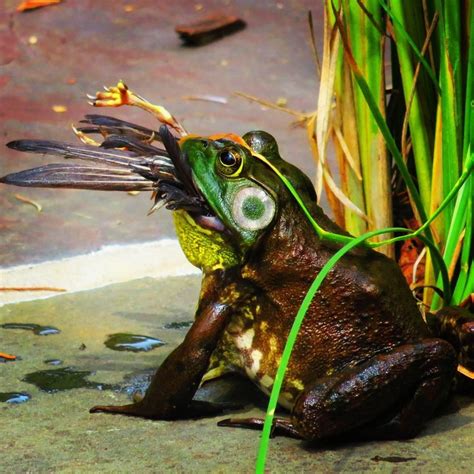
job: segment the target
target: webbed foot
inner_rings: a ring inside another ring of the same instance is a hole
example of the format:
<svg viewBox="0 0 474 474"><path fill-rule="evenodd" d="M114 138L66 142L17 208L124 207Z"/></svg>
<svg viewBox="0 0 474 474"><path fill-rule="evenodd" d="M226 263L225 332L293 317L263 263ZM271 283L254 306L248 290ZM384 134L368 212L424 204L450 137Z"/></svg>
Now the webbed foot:
<svg viewBox="0 0 474 474"><path fill-rule="evenodd" d="M188 405L180 407L168 407L162 408L155 406L151 406L141 401L134 403L120 406L108 405L100 405L92 407L89 411L91 413L100 413L119 414L127 416L133 416L142 418L162 420L184 419L205 417L218 415L222 414L225 410L229 410L242 408L242 406L231 403L214 403L205 401L193 400Z"/></svg>
<svg viewBox="0 0 474 474"><path fill-rule="evenodd" d="M159 416L153 416L153 413L148 410L139 402L130 404L114 406L115 405L99 405L92 407L89 411L89 413L99 413L120 414L128 416L132 416L144 418L159 418Z"/></svg>
<svg viewBox="0 0 474 474"><path fill-rule="evenodd" d="M262 430L264 425L264 419L260 418L230 418L219 421L217 425L221 427L230 427L243 428L257 430ZM283 418L274 418L272 426L271 435L272 438L279 435L291 437L297 439L302 439L302 437L290 421Z"/></svg>

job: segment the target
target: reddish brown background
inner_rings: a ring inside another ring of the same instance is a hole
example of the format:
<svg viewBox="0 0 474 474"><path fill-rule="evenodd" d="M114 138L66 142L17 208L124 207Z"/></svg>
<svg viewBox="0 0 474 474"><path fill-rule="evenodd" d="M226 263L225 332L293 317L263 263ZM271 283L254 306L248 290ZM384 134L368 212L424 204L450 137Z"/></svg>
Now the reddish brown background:
<svg viewBox="0 0 474 474"><path fill-rule="evenodd" d="M307 11L313 9L317 34L321 37L322 3L308 0L286 1L213 0L197 2L181 0L167 1L139 0L121 1L67 0L60 4L25 13L15 13L19 1L3 0L0 5L0 174L4 174L43 163L52 158L26 155L7 149L4 144L16 138L47 138L75 140L69 126L87 113L98 112L87 105L85 95L123 78L130 87L150 100L165 105L194 133L232 132L241 134L252 129L265 129L276 136L284 156L312 175L313 165L304 129L292 127L293 117L277 111L263 110L261 106L232 95L237 89L275 102L280 97L286 98L290 108L309 111L315 107L317 88L314 64L309 43ZM169 213L163 212L146 217L149 201L146 195L132 197L125 194L18 188L0 186L0 265L7 266L38 261L99 249L103 244L145 241L173 235ZM238 15L247 22L246 30L199 48L183 47L174 30L175 25L195 20L216 11ZM156 125L151 117L137 109L102 109L107 114L115 115L150 126ZM212 94L228 97L227 105L182 99L192 94ZM15 192L42 203L43 211L39 214L32 206L19 202L14 196ZM63 113L53 112L52 105L64 105L68 110ZM37 38L37 44L29 44L31 35Z"/></svg>

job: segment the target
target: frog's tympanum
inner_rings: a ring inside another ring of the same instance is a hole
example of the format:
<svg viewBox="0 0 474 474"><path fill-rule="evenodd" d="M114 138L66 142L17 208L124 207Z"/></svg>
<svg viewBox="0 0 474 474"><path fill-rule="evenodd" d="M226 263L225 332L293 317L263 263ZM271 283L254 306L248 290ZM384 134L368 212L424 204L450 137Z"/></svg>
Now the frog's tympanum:
<svg viewBox="0 0 474 474"><path fill-rule="evenodd" d="M241 137L225 135L208 138L187 135L178 141L164 124L158 132L109 117L89 114L77 132L90 143L89 134L99 132L105 137L100 146L63 144L58 142L23 140L11 142L8 146L16 150L59 155L72 159L90 160L88 164L63 163L51 164L3 177L1 182L14 185L110 190L151 190L157 207L162 205L173 211L178 239L188 260L203 271L202 287L194 323L185 338L157 370L142 401L122 406L95 406L90 412L116 413L160 420L168 420L217 413L220 407L192 399L201 383L234 371L251 379L266 395L270 392L286 339L299 306L313 279L340 246L320 239L281 180L257 155L263 155L290 181L319 225L330 232L345 233L317 206L314 188L306 175L280 157L276 140L264 131L252 131ZM353 249L333 268L314 298L302 326L286 374L279 403L292 413L287 419L276 418L275 432L311 441L343 434L372 438L407 438L415 435L449 394L458 361L452 345L431 335L418 310L417 305L395 261L367 247ZM225 419L220 425L261 428L262 419Z"/></svg>

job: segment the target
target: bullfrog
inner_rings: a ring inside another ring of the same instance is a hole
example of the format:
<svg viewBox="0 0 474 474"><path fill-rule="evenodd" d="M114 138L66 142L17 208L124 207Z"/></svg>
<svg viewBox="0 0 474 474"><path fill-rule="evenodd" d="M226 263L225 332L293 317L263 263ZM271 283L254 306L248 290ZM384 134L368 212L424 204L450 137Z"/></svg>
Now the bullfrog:
<svg viewBox="0 0 474 474"><path fill-rule="evenodd" d="M320 208L311 181L301 170L281 158L276 140L266 131L252 131L240 137L232 134L207 137L188 135L178 139L173 129L164 124L156 131L104 115L88 115L76 131L83 138L84 146L44 140L20 140L9 143L9 148L90 161L86 164L67 163L51 164L2 177L2 183L24 186L59 187L106 190L151 190L155 201L154 209L163 206L173 212L178 241L190 262L203 271L202 284L194 321L183 341L158 368L143 398L122 406L98 405L89 410L93 413L113 413L159 420L172 420L220 413L221 407L192 398L201 384L229 373L238 373L250 379L264 394L269 394L294 317L312 281L341 245L319 237L280 178L258 157L262 156L289 180L318 224L327 231L348 236ZM374 439L414 437L449 395L458 362L452 344L432 336L395 261L367 247L357 247L343 257L329 273L307 312L293 351L279 399L280 406L289 411L289 416L275 418L273 433L313 441L347 434ZM219 425L260 429L264 422L258 418L227 418ZM91 133L100 133L104 138L99 147L89 140Z"/></svg>

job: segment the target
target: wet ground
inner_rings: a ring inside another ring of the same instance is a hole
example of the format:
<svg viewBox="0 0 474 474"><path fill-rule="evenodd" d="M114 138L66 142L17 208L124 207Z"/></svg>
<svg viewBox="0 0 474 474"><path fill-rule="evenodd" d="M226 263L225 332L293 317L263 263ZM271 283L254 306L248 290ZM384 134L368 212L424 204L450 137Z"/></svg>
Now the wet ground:
<svg viewBox="0 0 474 474"><path fill-rule="evenodd" d="M260 433L252 431L217 427L216 422L230 414L206 419L173 422L151 421L99 414L92 415L87 412L92 405L125 403L133 391L143 389L149 375L183 337L188 326L199 287L199 276L161 280L145 279L92 291L60 296L45 300L0 307L0 321L17 324L26 323L57 328L61 333L41 336L25 329L0 328L1 344L22 358L17 362L0 363L3 393L29 395L31 399L23 403L0 403L0 434L1 444L0 471L33 472L230 472L247 473L253 470ZM417 439L401 442L348 443L309 447L295 440L278 437L270 442L269 472L472 472L472 452L474 405L466 398L459 397L447 412L433 420ZM240 402L246 406L232 414L263 416L265 402L252 386L239 379L229 379L201 390L199 397L220 402ZM124 333L151 337L165 343L148 352L120 351L110 349L104 344L111 334Z"/></svg>
<svg viewBox="0 0 474 474"><path fill-rule="evenodd" d="M2 146L15 138L49 138L73 140L69 125L92 111L83 95L123 78L136 91L155 102L165 104L194 133L208 134L223 131L243 133L251 129L266 129L277 137L283 155L312 175L313 167L304 129L291 127L292 117L233 96L237 89L273 101L283 98L293 110L313 110L316 93L315 71L308 40L306 17L309 7L315 12L316 31L321 33L321 4L313 1L159 1L68 0L59 5L23 14L13 13L18 1L0 1L0 175L40 164L46 159L17 154ZM259 438L258 432L218 428L215 422L223 417L171 423L89 414L87 409L98 403L121 403L146 386L149 375L184 337L197 300L199 277L183 276L174 278L135 280L99 289L0 307L0 350L20 356L16 362L0 362L0 472L59 472L252 472ZM148 241L173 235L169 213L162 212L146 218L148 195L24 189L0 186L0 267L21 265L13 286L41 285L47 278L31 280L28 264L91 252L105 245ZM466 398L458 397L450 412L433 420L418 439L406 442L350 443L310 448L297 441L281 438L272 441L268 466L271 472L472 472L474 405ZM173 27L217 10L239 15L248 23L247 30L200 48L183 48ZM199 396L219 401L243 400L246 406L237 413L262 416L265 403L252 386L234 378L203 389ZM71 267L49 266L48 283L69 288L69 280L81 281L80 273L118 273L108 259L103 270L83 264ZM154 126L153 119L134 109L103 110L107 114ZM227 98L228 104L187 100L188 95L212 94ZM137 252L114 261L114 265L130 266L137 262ZM17 193L42 205L42 212L14 197ZM153 256L165 267L173 267L167 260ZM88 281L75 289L91 288Z"/></svg>
<svg viewBox="0 0 474 474"><path fill-rule="evenodd" d="M271 101L286 100L289 108L309 111L315 108L317 89L315 67L309 43L307 10L314 9L316 26L321 31L321 5L311 0L288 1L214 0L199 1L111 0L68 0L61 4L21 14L14 13L17 0L0 0L0 175L39 165L54 158L23 154L7 149L4 144L17 138L44 138L75 141L70 125L79 121L85 114L98 112L116 116L154 128L157 124L152 117L135 108L95 109L87 104L86 93L93 93L122 79L134 90L153 102L163 104L182 121L189 131L196 134L231 132L241 134L254 129L266 129L277 138L284 156L312 174L313 164L304 129L291 126L296 117L264 108L232 94L239 90ZM113 193L17 188L0 186L1 229L0 264L10 266L96 250L106 243L141 242L173 235L169 213L162 211L147 218L146 213L150 206L149 195L130 196L125 193ZM199 19L214 12L223 12L240 16L248 23L245 30L202 47L184 47L174 30L175 25ZM189 100L185 96L212 95L227 98L228 104ZM41 204L42 212L14 197L18 193ZM53 106L62 106L64 111L55 113Z"/></svg>

